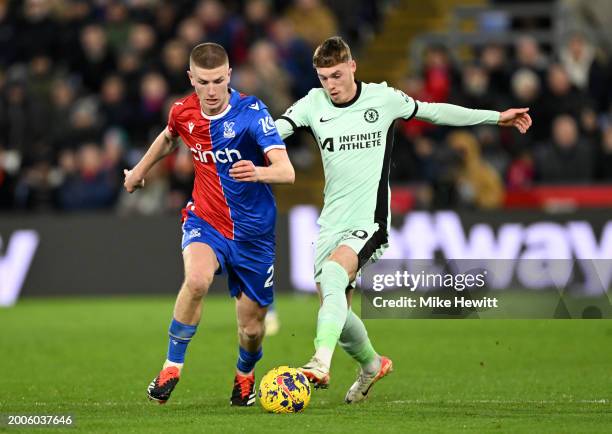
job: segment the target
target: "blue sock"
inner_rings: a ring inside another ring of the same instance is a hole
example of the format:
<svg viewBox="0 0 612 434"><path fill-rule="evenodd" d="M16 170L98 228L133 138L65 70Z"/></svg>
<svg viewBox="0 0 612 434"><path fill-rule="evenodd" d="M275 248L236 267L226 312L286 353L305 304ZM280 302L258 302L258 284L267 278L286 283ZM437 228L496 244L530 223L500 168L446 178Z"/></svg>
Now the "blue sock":
<svg viewBox="0 0 612 434"><path fill-rule="evenodd" d="M167 359L172 362L179 363L184 363L185 354L188 345L197 329L197 325L188 325L180 322L173 318L169 328L169 343Z"/></svg>
<svg viewBox="0 0 612 434"><path fill-rule="evenodd" d="M256 363L263 357L263 351L261 347L257 352L249 352L241 347L239 345L239 355L237 365L237 369L243 373L247 373L251 372L254 368Z"/></svg>

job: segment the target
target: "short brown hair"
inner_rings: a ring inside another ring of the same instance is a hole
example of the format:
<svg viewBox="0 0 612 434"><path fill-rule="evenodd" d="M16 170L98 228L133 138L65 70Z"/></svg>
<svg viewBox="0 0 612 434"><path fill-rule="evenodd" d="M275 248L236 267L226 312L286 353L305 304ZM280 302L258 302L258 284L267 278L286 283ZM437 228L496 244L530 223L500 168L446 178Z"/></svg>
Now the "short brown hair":
<svg viewBox="0 0 612 434"><path fill-rule="evenodd" d="M315 68L320 67L331 67L352 60L351 50L347 43L339 36L335 36L329 38L316 48L313 57L313 65Z"/></svg>
<svg viewBox="0 0 612 434"><path fill-rule="evenodd" d="M221 45L214 43L202 43L193 48L190 55L190 61L197 66L206 69L213 69L229 63L227 52Z"/></svg>

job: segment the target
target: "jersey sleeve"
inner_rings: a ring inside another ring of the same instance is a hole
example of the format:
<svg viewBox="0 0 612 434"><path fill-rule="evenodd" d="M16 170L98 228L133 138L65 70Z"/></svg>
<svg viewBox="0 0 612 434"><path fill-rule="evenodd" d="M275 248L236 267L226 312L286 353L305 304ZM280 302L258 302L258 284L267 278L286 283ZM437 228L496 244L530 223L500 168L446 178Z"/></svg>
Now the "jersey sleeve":
<svg viewBox="0 0 612 434"><path fill-rule="evenodd" d="M418 109L417 101L412 98L402 91L392 87L388 87L387 90L387 106L393 111L395 119L400 118L407 120L411 120L416 114Z"/></svg>
<svg viewBox="0 0 612 434"><path fill-rule="evenodd" d="M276 124L279 134L283 139L293 134L298 129L302 127L309 127L308 104L308 94L306 96L300 99L287 109L285 113L276 120Z"/></svg>
<svg viewBox="0 0 612 434"><path fill-rule="evenodd" d="M482 124L497 124L501 113L497 111L471 109L456 105L443 103L428 103L418 101L418 110L416 114L416 118L422 120L441 125L458 126L466 126Z"/></svg>
<svg viewBox="0 0 612 434"><path fill-rule="evenodd" d="M174 137L180 136L176 128L176 120L175 116L176 108L179 107L175 104L174 103L170 109L168 116L167 129L170 134Z"/></svg>
<svg viewBox="0 0 612 434"><path fill-rule="evenodd" d="M249 126L249 133L254 140L255 140L262 150L265 153L272 149L285 149L284 143L280 136L274 121L266 108L262 106L252 117Z"/></svg>

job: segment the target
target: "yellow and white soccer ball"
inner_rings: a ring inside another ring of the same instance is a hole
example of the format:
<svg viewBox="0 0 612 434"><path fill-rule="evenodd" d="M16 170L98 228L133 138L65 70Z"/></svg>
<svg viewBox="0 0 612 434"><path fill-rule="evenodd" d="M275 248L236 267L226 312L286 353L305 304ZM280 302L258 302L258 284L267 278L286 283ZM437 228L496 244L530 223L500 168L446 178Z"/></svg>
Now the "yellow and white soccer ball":
<svg viewBox="0 0 612 434"><path fill-rule="evenodd" d="M308 379L300 372L296 369L288 366L280 366L269 371L262 379L260 383L258 396L260 404L266 411L274 413L295 413L303 411L307 406L310 400L311 388Z"/></svg>

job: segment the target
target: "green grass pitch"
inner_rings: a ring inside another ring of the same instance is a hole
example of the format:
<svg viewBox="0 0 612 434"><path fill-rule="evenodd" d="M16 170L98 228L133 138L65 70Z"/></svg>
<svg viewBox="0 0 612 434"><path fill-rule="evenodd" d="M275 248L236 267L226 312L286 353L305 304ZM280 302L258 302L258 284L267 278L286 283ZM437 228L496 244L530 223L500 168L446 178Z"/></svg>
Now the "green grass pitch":
<svg viewBox="0 0 612 434"><path fill-rule="evenodd" d="M356 365L338 348L333 361L331 386L327 391L314 391L310 405L302 415L266 415L258 405L252 408L231 408L229 402L237 349L234 306L230 297L212 296L205 302L205 316L187 354L187 363L181 380L168 404L161 406L145 400L145 388L163 363L167 343L166 332L173 303L172 298L22 299L15 308L0 310L0 412L5 422L7 414L72 414L75 419L75 428L52 428L50 432L136 432L277 433L468 432L585 433L612 432L612 322L604 320L371 320L366 323L377 351L394 359L395 372L375 386L368 401L352 407L343 403L344 394L356 376ZM311 357L317 306L315 297L278 296L277 306L282 323L280 334L265 340L264 355L255 372L259 379L270 368L283 364L299 365ZM1 432L42 432L48 430L3 426Z"/></svg>

